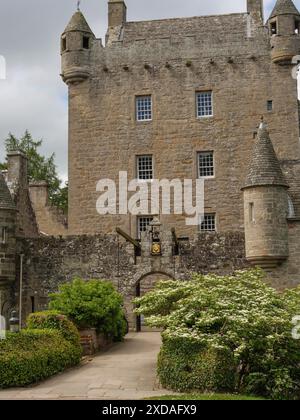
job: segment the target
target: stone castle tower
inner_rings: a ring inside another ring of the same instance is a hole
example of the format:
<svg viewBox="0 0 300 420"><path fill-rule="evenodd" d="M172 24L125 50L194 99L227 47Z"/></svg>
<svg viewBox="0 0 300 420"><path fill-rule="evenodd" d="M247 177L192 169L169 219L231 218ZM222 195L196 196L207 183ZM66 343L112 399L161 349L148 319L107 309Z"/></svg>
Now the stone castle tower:
<svg viewBox="0 0 300 420"><path fill-rule="evenodd" d="M134 238L139 238L156 215L166 229L176 228L178 235L194 237L200 232L215 231L222 233L234 231L245 232L248 261L269 268L281 263L289 265L299 242L297 236L300 213L300 158L297 80L291 76L295 58L300 52L300 15L292 0L277 0L268 21L264 21L262 0L247 0L247 12L223 15L135 22L128 21L126 3L122 0L108 0L108 26L105 43L96 38L81 11L75 13L61 37L62 77L69 90L69 235L113 233L117 225ZM99 180L108 178L117 182L119 171L126 171L129 179L142 179L150 184L152 179L205 179L205 221L194 227L186 226L184 215L151 214L147 212L138 216L127 214L99 216L96 210L97 193L96 186ZM252 135L262 114L268 123L269 131L262 124L255 143ZM293 208L293 217L287 217L288 207ZM253 157L249 173L248 160L252 153Z"/></svg>

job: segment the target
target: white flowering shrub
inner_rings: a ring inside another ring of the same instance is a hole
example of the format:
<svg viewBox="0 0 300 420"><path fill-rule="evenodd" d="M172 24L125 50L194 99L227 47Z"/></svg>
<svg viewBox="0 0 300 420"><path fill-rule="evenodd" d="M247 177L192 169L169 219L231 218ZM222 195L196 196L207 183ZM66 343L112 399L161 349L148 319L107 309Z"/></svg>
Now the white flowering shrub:
<svg viewBox="0 0 300 420"><path fill-rule="evenodd" d="M163 385L178 391L192 390L209 391L224 391L250 393L275 399L300 399L300 342L292 338L292 318L300 312L300 288L280 294L274 289L265 284L263 271L256 269L247 271L238 271L233 276L195 275L189 282L175 281L166 281L158 283L155 289L143 297L135 300L138 307L137 313L144 315L149 326L164 328L163 343L158 362L158 372Z"/></svg>

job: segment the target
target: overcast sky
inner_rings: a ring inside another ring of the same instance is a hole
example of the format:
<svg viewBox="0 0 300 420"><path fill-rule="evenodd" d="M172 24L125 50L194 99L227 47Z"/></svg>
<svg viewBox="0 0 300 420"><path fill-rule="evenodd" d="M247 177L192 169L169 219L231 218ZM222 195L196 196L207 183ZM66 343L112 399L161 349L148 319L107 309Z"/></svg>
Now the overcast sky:
<svg viewBox="0 0 300 420"><path fill-rule="evenodd" d="M63 179L67 179L67 88L60 78L60 36L76 8L77 0L1 0L0 19L0 54L6 58L7 64L7 80L0 80L0 161L4 161L4 140L10 131L19 137L27 128L35 138L44 138L43 152L47 155L55 152L60 175ZM246 11L246 0L127 0L128 20L141 20L200 15L239 12ZM104 39L107 23L107 0L82 0L81 8L96 36ZM265 14L267 17L276 0L265 0ZM295 4L300 8L300 0L296 0Z"/></svg>

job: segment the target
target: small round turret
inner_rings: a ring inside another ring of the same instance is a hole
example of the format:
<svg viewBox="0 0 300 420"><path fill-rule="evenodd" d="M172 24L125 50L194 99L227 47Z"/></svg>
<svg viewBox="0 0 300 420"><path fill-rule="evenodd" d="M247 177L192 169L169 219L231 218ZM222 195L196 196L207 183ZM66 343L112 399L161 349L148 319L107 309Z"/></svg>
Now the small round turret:
<svg viewBox="0 0 300 420"><path fill-rule="evenodd" d="M78 10L72 17L70 21L62 35L61 40L62 71L62 77L64 82L68 84L76 84L82 82L90 77L90 58L92 42L95 38L95 36L89 26L82 12Z"/></svg>
<svg viewBox="0 0 300 420"><path fill-rule="evenodd" d="M246 244L246 259L253 264L266 268L270 268L275 267L288 258L289 253L288 240L288 226L287 222L288 212L288 185L284 177L267 129L265 123L262 123L259 128L257 141L254 150L247 178L243 188L244 194L245 240Z"/></svg>
<svg viewBox="0 0 300 420"><path fill-rule="evenodd" d="M271 46L272 50L271 55L273 62L283 65L291 64L292 58L300 53L300 15L292 0L277 0L274 8L268 21L269 32L271 37Z"/></svg>

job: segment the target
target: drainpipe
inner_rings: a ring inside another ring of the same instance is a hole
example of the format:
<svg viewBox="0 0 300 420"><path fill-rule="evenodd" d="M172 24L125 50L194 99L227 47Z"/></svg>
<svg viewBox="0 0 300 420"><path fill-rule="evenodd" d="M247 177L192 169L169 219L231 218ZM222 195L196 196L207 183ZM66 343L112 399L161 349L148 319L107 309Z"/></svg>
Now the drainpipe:
<svg viewBox="0 0 300 420"><path fill-rule="evenodd" d="M20 281L19 300L19 328L20 332L22 328L22 309L23 291L23 261L24 255L22 254L20 254Z"/></svg>

